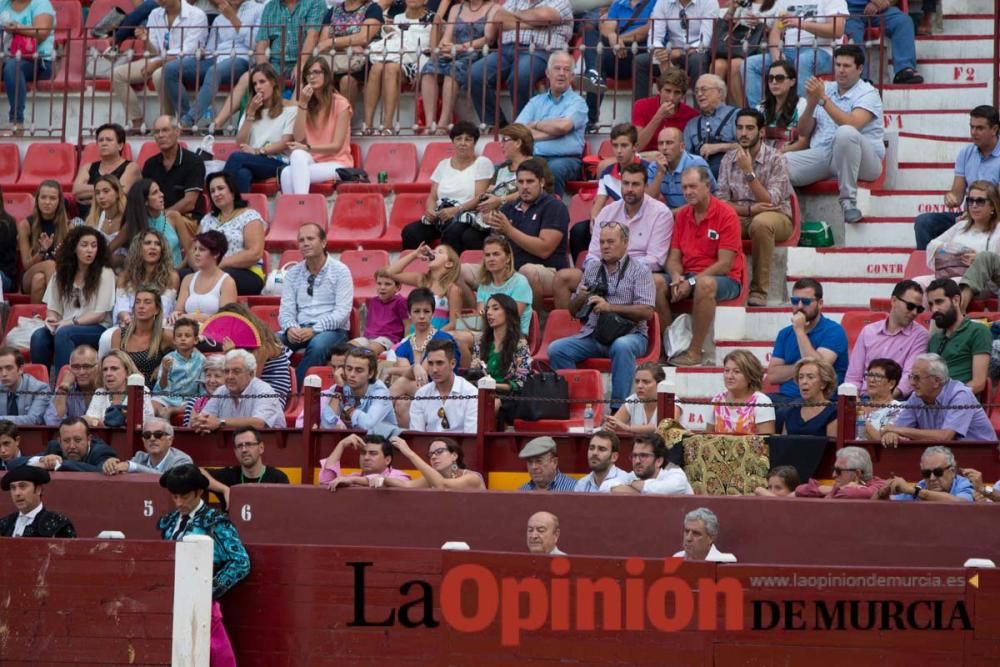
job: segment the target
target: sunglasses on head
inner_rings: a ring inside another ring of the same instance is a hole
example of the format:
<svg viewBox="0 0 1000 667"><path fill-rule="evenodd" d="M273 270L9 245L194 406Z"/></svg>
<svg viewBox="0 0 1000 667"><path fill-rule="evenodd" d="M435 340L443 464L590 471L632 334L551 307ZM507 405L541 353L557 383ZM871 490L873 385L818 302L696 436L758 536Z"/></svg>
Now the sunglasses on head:
<svg viewBox="0 0 1000 667"><path fill-rule="evenodd" d="M437 412L438 419L440 419L441 427L446 430L450 429L450 423L447 416L444 406L440 406Z"/></svg>
<svg viewBox="0 0 1000 667"><path fill-rule="evenodd" d="M923 313L925 310L924 306L920 304L916 304L906 301L902 299L897 299L901 302L904 303L908 311L915 311L918 315Z"/></svg>
<svg viewBox="0 0 1000 667"><path fill-rule="evenodd" d="M767 82L783 82L789 79L788 75L782 74L771 74L767 75Z"/></svg>
<svg viewBox="0 0 1000 667"><path fill-rule="evenodd" d="M790 302L792 306L802 305L808 307L814 302L815 298L805 297L796 297L794 296L790 298Z"/></svg>
<svg viewBox="0 0 1000 667"><path fill-rule="evenodd" d="M157 440L161 439L167 435L164 431L156 430L158 431L143 431L141 434L144 440L156 439Z"/></svg>
<svg viewBox="0 0 1000 667"><path fill-rule="evenodd" d="M941 478L948 471L953 467L951 466L947 466L943 468L939 467L932 469L921 469L921 474L923 478L928 479L933 475L934 477Z"/></svg>

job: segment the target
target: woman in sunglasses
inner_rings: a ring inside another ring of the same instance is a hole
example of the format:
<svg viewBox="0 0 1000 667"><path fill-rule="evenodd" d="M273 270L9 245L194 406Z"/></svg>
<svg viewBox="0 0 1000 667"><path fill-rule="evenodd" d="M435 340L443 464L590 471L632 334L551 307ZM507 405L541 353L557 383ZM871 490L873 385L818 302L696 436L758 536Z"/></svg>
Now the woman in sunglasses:
<svg viewBox="0 0 1000 667"><path fill-rule="evenodd" d="M791 130L797 127L799 119L804 113L807 103L805 98L798 95L797 86L797 72L793 64L786 60L779 60L772 63L767 71L767 83L764 94L764 100L757 107L764 114L766 127ZM808 139L798 138L782 146L782 153L808 148Z"/></svg>
<svg viewBox="0 0 1000 667"><path fill-rule="evenodd" d="M237 300L237 285L233 278L220 268L220 263L228 248L228 242L224 234L215 230L203 232L195 236L191 245L188 260L195 272L184 277L181 284L176 307L167 322L171 325L178 319L185 317L201 323L218 312L220 308Z"/></svg>
<svg viewBox="0 0 1000 667"><path fill-rule="evenodd" d="M53 364L52 378L69 360L70 355L77 345L85 343L97 348L101 335L110 325L115 296L115 278L113 270L108 267L109 256L107 243L103 235L92 227L78 226L69 231L56 254L56 268L44 293L43 300L47 307L45 326L36 330L31 337L30 348L31 359L34 363Z"/></svg>
<svg viewBox="0 0 1000 667"><path fill-rule="evenodd" d="M926 251L927 265L934 273L914 279L925 288L934 278L951 278L958 281L972 263L978 253L986 251L1000 254L1000 234L996 230L1000 214L1000 193L996 185L984 180L978 180L971 183L965 201L965 209L955 225L928 243Z"/></svg>
<svg viewBox="0 0 1000 667"><path fill-rule="evenodd" d="M432 440L428 447L428 463L412 450L406 441L399 437L395 437L389 440L398 452L408 459L421 474L420 478L407 480L385 477L384 483L378 486L404 488L427 488L451 490L486 490L482 475L467 468L464 462L464 455L462 445L451 438L439 437Z"/></svg>

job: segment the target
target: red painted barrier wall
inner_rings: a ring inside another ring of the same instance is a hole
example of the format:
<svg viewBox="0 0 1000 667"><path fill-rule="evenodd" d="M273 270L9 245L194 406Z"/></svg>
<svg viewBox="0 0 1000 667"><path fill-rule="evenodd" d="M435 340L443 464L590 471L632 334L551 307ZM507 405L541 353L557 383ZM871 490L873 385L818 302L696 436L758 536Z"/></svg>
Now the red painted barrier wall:
<svg viewBox="0 0 1000 667"><path fill-rule="evenodd" d="M0 664L13 665L72 663L94 665L169 665L171 661L171 643L174 563L174 544L167 542L23 539L0 537Z"/></svg>

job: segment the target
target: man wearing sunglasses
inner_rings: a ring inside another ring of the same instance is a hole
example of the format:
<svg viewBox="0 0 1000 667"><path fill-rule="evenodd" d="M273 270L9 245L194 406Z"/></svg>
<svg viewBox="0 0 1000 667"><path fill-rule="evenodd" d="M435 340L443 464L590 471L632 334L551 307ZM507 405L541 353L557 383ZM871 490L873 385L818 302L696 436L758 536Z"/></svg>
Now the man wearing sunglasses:
<svg viewBox="0 0 1000 667"><path fill-rule="evenodd" d="M780 384L780 391L769 395L775 403L784 403L799 399L801 395L795 377L795 364L803 357L819 357L831 364L836 372L838 383L842 382L848 366L848 347L846 333L840 324L822 315L823 289L819 282L811 278L802 278L793 285L790 301L792 309L791 324L778 333L767 370L767 377L770 384Z"/></svg>
<svg viewBox="0 0 1000 667"><path fill-rule="evenodd" d="M959 502L973 502L974 487L968 478L960 475L953 453L947 446L931 446L924 450L920 460L920 472L923 479L915 483L911 483L900 477L894 475L888 482L874 497L881 500L890 499L896 501Z"/></svg>
<svg viewBox="0 0 1000 667"><path fill-rule="evenodd" d="M884 446L896 448L901 440L928 441L943 441L962 440L996 442L996 434L983 408L978 406L977 399L966 385L950 378L948 368L941 356L933 353L927 353L918 356L914 362L909 378L913 392L891 424L884 425L881 430L881 441Z"/></svg>
<svg viewBox="0 0 1000 667"><path fill-rule="evenodd" d="M927 350L929 332L914 320L923 312L923 288L913 280L903 280L896 284L892 292L890 311L887 319L866 325L861 331L851 351L845 381L859 388L862 395L867 395L866 369L873 359L891 359L897 362L904 371L896 391L897 396L908 396L911 390L908 376L915 358Z"/></svg>
<svg viewBox="0 0 1000 667"><path fill-rule="evenodd" d="M937 329L929 338L927 350L941 356L946 364L951 379L965 383L974 394L979 394L986 389L990 357L992 349L992 337L989 328L962 315L960 288L950 277L933 280L927 287L926 294L932 317Z"/></svg>
<svg viewBox="0 0 1000 667"><path fill-rule="evenodd" d="M815 498L820 497L836 499L870 499L872 495L886 485L887 481L874 476L871 458L868 452L863 447L849 446L837 451L833 471L834 485L821 484L818 480L811 478L807 483L797 486L794 492L795 497Z"/></svg>
<svg viewBox="0 0 1000 667"><path fill-rule="evenodd" d="M147 473L159 475L176 466L193 463L191 456L173 447L174 430L170 423L160 418L151 418L144 421L142 435L145 451L136 453L130 461L122 461L116 457L111 458L104 462L102 469L105 475L111 476L124 473Z"/></svg>

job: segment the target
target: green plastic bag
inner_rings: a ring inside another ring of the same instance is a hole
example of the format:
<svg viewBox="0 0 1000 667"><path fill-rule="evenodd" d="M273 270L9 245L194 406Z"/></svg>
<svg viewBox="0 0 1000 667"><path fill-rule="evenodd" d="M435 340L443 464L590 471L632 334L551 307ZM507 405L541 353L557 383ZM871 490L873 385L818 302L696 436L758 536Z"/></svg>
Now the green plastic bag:
<svg viewBox="0 0 1000 667"><path fill-rule="evenodd" d="M832 247L834 244L833 230L827 222L823 221L803 221L799 243L799 247Z"/></svg>

